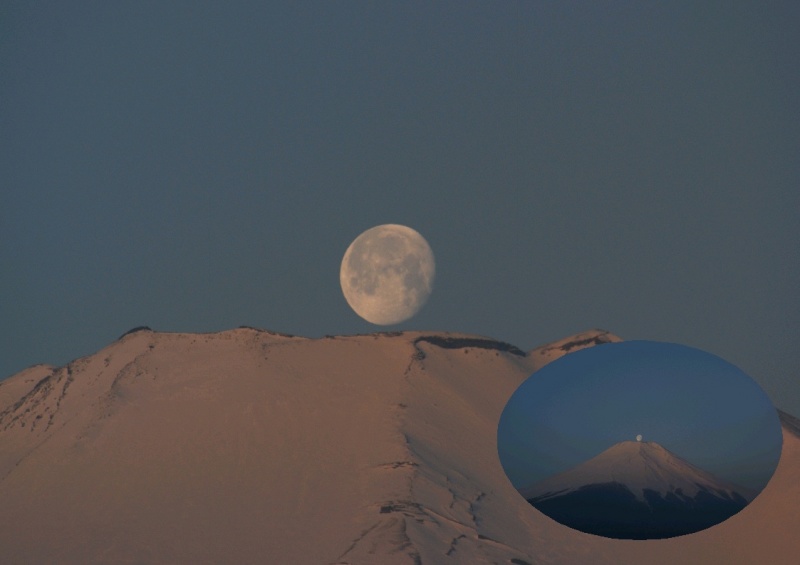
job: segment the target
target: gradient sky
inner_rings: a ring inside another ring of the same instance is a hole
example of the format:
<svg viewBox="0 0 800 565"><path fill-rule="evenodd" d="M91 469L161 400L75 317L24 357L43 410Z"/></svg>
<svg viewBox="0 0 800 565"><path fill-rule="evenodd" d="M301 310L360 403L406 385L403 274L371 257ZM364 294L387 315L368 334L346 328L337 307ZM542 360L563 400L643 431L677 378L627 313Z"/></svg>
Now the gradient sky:
<svg viewBox="0 0 800 565"><path fill-rule="evenodd" d="M207 332L248 325L313 337L376 331L348 308L338 284L339 263L350 242L365 229L384 223L406 224L425 235L438 258L434 294L418 317L391 329L450 330L488 335L526 349L597 326L624 337L683 343L715 353L752 374L779 407L800 415L799 335L800 135L800 4L793 2L460 2L6 2L0 9L0 379L35 363L62 364L101 348L135 325L166 331Z"/></svg>
<svg viewBox="0 0 800 565"><path fill-rule="evenodd" d="M603 345L578 351L559 359L536 372L517 389L503 412L498 430L498 452L509 479L518 488L527 487L553 474L564 471L599 454L616 443L633 440L641 433L643 441L653 441L692 463L721 477L747 487L762 489L772 475L780 455L782 440L780 425L772 403L756 382L736 367L716 356L684 345L647 341L628 341Z"/></svg>

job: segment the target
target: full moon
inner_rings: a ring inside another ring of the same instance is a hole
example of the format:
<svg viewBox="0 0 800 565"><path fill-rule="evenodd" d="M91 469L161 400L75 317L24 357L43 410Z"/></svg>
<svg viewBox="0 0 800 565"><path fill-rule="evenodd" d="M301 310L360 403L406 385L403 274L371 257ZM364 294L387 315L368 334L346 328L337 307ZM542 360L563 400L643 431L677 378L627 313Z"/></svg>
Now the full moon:
<svg viewBox="0 0 800 565"><path fill-rule="evenodd" d="M371 228L360 235L353 241L346 251L341 264L340 281L343 293L349 305L360 317L376 325L390 325L402 322L414 316L426 302L432 290L435 273L435 263L432 251L426 240L418 232L408 227L392 223Z"/></svg>
<svg viewBox="0 0 800 565"><path fill-rule="evenodd" d="M641 442L642 440L642 435L640 434L636 436L636 440L637 442Z"/></svg>

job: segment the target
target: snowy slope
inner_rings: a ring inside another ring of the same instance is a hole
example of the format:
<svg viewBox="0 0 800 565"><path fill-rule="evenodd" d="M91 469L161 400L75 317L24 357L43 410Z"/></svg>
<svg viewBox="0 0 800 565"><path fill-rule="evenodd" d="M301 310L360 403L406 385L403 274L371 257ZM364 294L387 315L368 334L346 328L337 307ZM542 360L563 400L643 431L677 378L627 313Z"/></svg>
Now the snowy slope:
<svg viewBox="0 0 800 565"><path fill-rule="evenodd" d="M695 466L654 442L625 441L616 444L594 457L570 469L541 481L527 489L520 490L525 499L545 500L556 495L560 496L591 484L618 483L627 486L640 501L645 502L644 489L663 495L677 493L678 497L695 497L701 490L729 498L738 495L749 501L757 494L748 489L725 481Z"/></svg>
<svg viewBox="0 0 800 565"><path fill-rule="evenodd" d="M476 336L417 332L309 339L240 328L216 334L170 334L141 331L126 336L97 353L60 368L41 367L0 382L4 408L0 414L0 542L4 563L139 563L444 564L449 563L694 564L795 563L800 547L796 534L800 513L800 440L784 415L784 453L773 480L749 506L720 526L690 536L650 542L605 539L573 531L545 517L526 502L506 478L496 454L496 425L506 401L533 369L534 359L509 345Z"/></svg>
<svg viewBox="0 0 800 565"><path fill-rule="evenodd" d="M529 351L528 355L533 364L533 368L536 370L564 355L573 352L586 348L607 343L613 343L622 341L622 339L606 330L598 329L588 330L535 348Z"/></svg>
<svg viewBox="0 0 800 565"><path fill-rule="evenodd" d="M678 457L656 443L626 441L614 445L587 461L521 491L524 498L538 510L557 521L583 532L619 539L662 539L691 534L719 524L742 510L756 493L726 482Z"/></svg>

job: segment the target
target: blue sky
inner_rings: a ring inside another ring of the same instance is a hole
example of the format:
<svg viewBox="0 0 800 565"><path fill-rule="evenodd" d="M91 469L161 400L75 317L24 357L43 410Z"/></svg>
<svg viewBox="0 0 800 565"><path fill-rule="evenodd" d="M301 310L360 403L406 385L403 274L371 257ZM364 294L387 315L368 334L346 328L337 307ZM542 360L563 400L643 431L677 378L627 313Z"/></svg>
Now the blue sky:
<svg viewBox="0 0 800 565"><path fill-rule="evenodd" d="M797 282L799 278L800 76L796 71L800 7L796 3L588 2L66 2L36 3L9 0L0 8L0 311L0 379L38 362L61 364L98 350L135 325L166 331L206 332L247 325L313 337L376 331L348 308L338 285L339 262L351 241L370 226L403 223L425 235L438 259L435 292L418 316L392 329L450 330L492 336L526 349L597 326L624 337L684 343L721 355L753 375L780 407L800 415Z"/></svg>
<svg viewBox="0 0 800 565"><path fill-rule="evenodd" d="M768 397L756 382L738 368L717 356L684 345L647 341L630 341L603 345L569 354L535 372L517 389L503 412L498 429L498 452L509 479L518 489L584 462L620 441L633 441L640 433L645 441L653 441L692 463L721 477L748 487L761 489L772 475L780 455L782 435L776 412Z"/></svg>

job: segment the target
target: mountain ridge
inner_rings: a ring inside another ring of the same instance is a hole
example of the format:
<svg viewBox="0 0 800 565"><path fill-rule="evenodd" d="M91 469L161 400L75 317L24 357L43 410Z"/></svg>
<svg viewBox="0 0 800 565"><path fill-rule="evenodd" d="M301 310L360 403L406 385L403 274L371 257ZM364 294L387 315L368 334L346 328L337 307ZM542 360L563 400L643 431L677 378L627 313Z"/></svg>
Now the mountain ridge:
<svg viewBox="0 0 800 565"><path fill-rule="evenodd" d="M563 485L570 484L596 482L615 482L627 485L639 501L645 501L644 489L655 490L656 483L663 492L680 489L685 496L693 496L701 489L700 484L719 490L738 493L746 500L752 500L757 493L747 488L722 479L700 468L671 452L656 442L623 441L616 443L595 456L573 467L521 490L525 499L534 498L543 499L564 491Z"/></svg>
<svg viewBox="0 0 800 565"><path fill-rule="evenodd" d="M655 442L624 441L613 445L599 454L576 466L520 491L523 497L533 506L556 521L584 532L620 539L661 539L693 533L720 523L744 509L757 493L719 478L679 457Z"/></svg>
<svg viewBox="0 0 800 565"><path fill-rule="evenodd" d="M791 533L800 502L800 439L784 424L784 452L774 478L754 503L725 523L680 541L664 540L658 555L635 546L570 530L546 518L525 502L506 478L496 454L496 425L506 401L531 372L534 360L494 348L443 348L415 338L425 335L466 336L445 332L411 332L315 339L240 329L204 334L139 331L62 367L34 367L0 382L0 541L6 563L174 563L265 562L355 564L456 563L568 563L572 564L709 563L709 547L725 563L768 562L778 564L799 547Z"/></svg>
<svg viewBox="0 0 800 565"><path fill-rule="evenodd" d="M566 354L586 348L611 343L619 342L623 339L604 329L597 328L586 331L541 345L528 351L527 355L532 359L536 370Z"/></svg>

